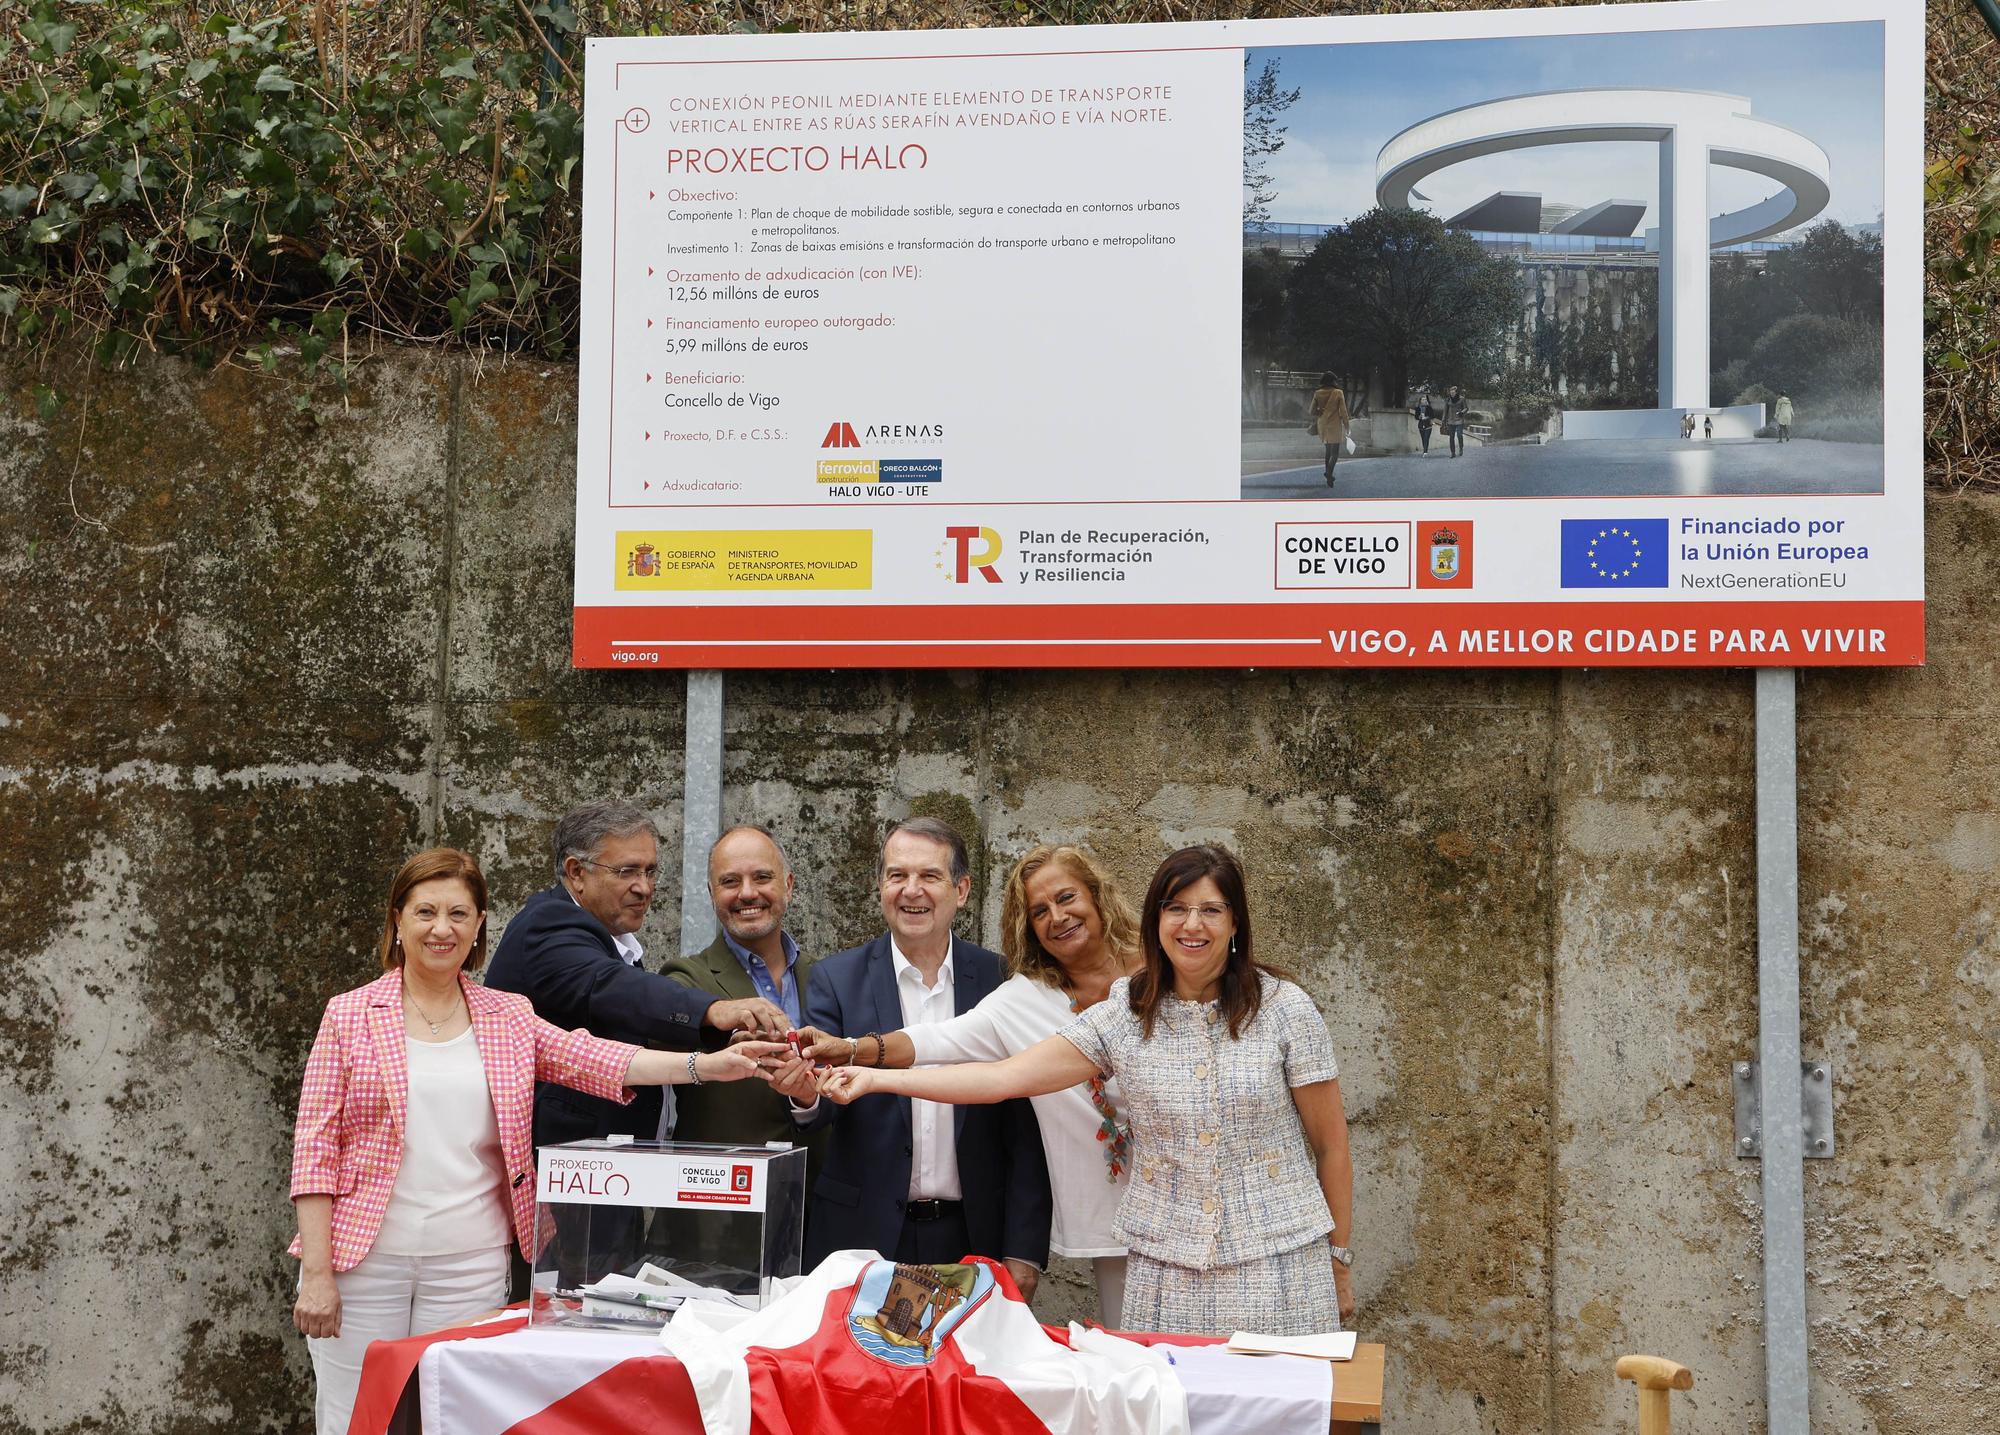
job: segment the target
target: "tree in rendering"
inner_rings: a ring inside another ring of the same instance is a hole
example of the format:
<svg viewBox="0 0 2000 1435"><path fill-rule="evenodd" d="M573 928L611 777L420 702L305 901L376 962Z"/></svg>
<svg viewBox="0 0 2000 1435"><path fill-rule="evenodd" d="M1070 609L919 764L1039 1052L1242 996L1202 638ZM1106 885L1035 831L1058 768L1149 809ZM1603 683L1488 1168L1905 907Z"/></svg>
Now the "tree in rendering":
<svg viewBox="0 0 2000 1435"><path fill-rule="evenodd" d="M1491 384L1500 373L1505 339L1514 329L1523 300L1521 271L1510 261L1487 254L1472 237L1448 231L1436 217L1422 211L1376 208L1331 233L1295 268L1288 289L1288 342L1298 368L1331 370L1354 380L1368 374L1379 378L1386 403L1402 405L1413 379L1472 388Z"/></svg>

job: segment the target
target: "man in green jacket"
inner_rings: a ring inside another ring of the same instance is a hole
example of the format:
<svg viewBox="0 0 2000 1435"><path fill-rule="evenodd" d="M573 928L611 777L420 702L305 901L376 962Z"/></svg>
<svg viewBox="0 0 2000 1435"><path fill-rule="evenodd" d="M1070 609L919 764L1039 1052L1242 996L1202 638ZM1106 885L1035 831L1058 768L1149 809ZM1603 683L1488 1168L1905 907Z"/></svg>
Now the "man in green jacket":
<svg viewBox="0 0 2000 1435"><path fill-rule="evenodd" d="M813 962L782 927L795 882L781 846L766 828L741 824L723 833L712 846L708 863L709 891L721 932L703 952L671 960L662 968L665 976L720 998L762 997L784 1010L794 1028L800 1023L805 982ZM702 1086L683 1085L674 1089L676 1111L672 1131L674 1140L760 1145L773 1140L816 1145L794 1120L812 1109L813 1096L803 1106L765 1082L733 1082ZM705 1050L726 1045L728 1033L704 1034Z"/></svg>
<svg viewBox="0 0 2000 1435"><path fill-rule="evenodd" d="M806 979L812 965L783 925L795 883L787 859L772 832L752 824L726 830L710 849L707 884L720 930L707 949L669 961L661 970L665 977L717 997L761 997L782 1009L794 1029L800 1024ZM765 1080L675 1086L672 1140L759 1146L779 1140L806 1147L808 1167L801 1201L816 1175L824 1133L804 1130L798 1123L817 1107L808 1067L800 1065L796 1101ZM691 1279L728 1286L729 1272L750 1270L759 1259L732 1224L696 1213L675 1210L657 1221L651 1237L661 1252L675 1258ZM783 1265L782 1213L766 1231L765 1265L774 1270ZM712 1050L728 1043L729 1033L715 1032L703 1036L703 1049ZM703 1273L700 1262L724 1273L723 1280Z"/></svg>

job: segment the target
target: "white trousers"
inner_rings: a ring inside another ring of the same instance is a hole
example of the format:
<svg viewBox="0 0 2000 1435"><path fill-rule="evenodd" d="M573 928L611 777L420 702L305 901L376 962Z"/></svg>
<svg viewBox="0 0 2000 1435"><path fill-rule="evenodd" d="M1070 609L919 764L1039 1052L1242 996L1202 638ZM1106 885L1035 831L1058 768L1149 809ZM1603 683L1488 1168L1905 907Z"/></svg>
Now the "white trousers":
<svg viewBox="0 0 2000 1435"><path fill-rule="evenodd" d="M505 1304L509 1274L509 1248L504 1247L438 1256L405 1256L371 1253L352 1269L334 1276L341 1303L339 1335L328 1338L307 1338L316 1378L315 1427L317 1435L346 1435L357 1393L366 1349L372 1341L397 1339L446 1327Z"/></svg>

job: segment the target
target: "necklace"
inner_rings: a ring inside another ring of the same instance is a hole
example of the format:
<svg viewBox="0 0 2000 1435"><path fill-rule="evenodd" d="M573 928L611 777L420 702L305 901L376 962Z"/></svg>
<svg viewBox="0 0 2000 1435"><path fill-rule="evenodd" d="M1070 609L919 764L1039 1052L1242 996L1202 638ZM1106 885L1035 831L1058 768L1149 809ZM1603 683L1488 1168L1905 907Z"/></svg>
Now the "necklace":
<svg viewBox="0 0 2000 1435"><path fill-rule="evenodd" d="M406 987L404 993L405 999L418 1015L428 1025L432 1037L438 1037L442 1027L456 1015L456 1007L447 1012L445 1019L433 1020Z"/></svg>
<svg viewBox="0 0 2000 1435"><path fill-rule="evenodd" d="M1119 1124L1114 1106L1106 1094L1106 1082L1102 1073L1093 1073L1087 1083L1088 1096L1101 1121L1095 1139L1102 1144L1107 1167L1106 1178L1108 1182L1117 1183L1129 1163L1130 1128ZM1070 1000L1071 1013L1080 1013L1084 1009L1073 995Z"/></svg>

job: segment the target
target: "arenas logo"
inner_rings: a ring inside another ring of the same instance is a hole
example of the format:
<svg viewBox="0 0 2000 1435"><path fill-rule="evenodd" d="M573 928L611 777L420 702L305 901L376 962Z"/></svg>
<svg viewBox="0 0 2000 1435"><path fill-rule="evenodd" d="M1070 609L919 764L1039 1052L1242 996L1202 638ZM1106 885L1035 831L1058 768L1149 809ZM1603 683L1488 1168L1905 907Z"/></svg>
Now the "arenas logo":
<svg viewBox="0 0 2000 1435"><path fill-rule="evenodd" d="M892 447L940 442L946 436L942 423L870 423L857 427L849 421L835 421L829 426L821 445L822 449L856 449L864 447Z"/></svg>

